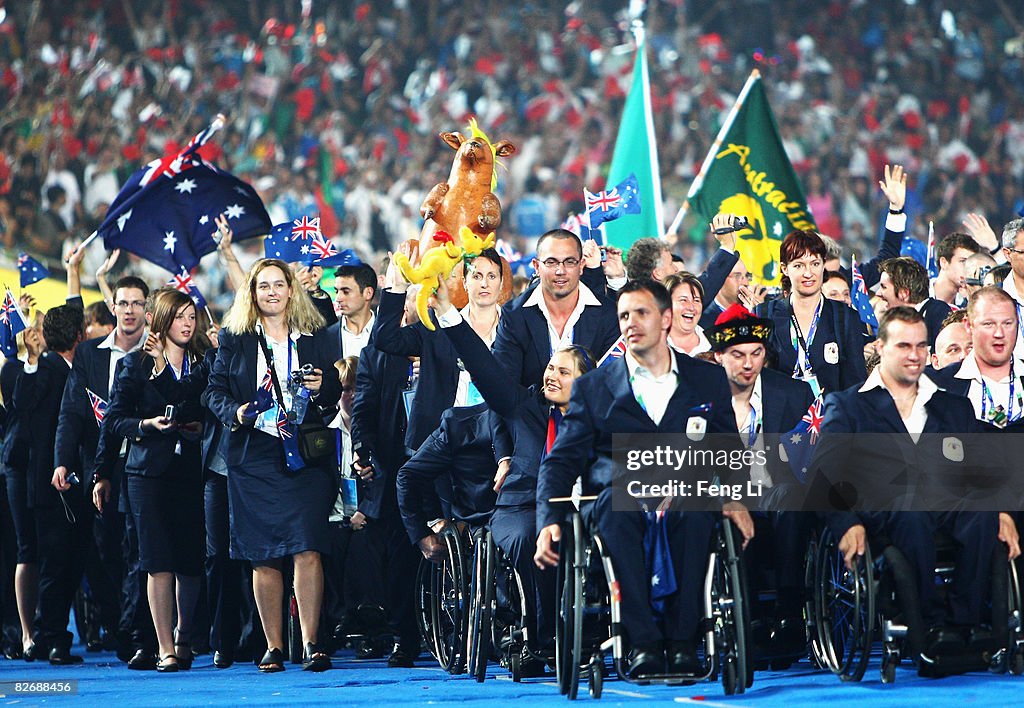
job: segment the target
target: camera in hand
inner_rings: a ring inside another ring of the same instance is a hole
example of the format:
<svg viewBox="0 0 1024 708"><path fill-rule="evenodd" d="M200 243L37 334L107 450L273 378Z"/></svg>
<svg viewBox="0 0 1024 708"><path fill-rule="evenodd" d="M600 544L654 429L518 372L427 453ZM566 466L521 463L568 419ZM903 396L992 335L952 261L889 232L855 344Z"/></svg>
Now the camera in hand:
<svg viewBox="0 0 1024 708"><path fill-rule="evenodd" d="M732 225L716 228L713 231L715 235L722 235L751 228L749 221L745 216L735 216L731 224Z"/></svg>
<svg viewBox="0 0 1024 708"><path fill-rule="evenodd" d="M291 372L290 376L291 378L291 382L296 386L301 386L305 377L313 374L314 368L312 364L306 363L299 368Z"/></svg>

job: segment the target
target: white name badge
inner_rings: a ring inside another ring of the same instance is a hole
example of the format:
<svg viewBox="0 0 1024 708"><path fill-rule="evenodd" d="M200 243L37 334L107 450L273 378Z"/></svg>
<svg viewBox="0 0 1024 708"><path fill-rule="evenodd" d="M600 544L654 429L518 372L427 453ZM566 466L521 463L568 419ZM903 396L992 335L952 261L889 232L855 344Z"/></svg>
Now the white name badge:
<svg viewBox="0 0 1024 708"><path fill-rule="evenodd" d="M964 459L964 449L963 444L960 439L951 436L943 439L942 446L942 453L945 458L952 462L962 462Z"/></svg>
<svg viewBox="0 0 1024 708"><path fill-rule="evenodd" d="M696 441L701 441L704 437L707 427L707 420L699 416L692 416L687 420L686 433L689 440Z"/></svg>
<svg viewBox="0 0 1024 708"><path fill-rule="evenodd" d="M829 342L824 345L824 359L829 364L838 364L839 360L839 353L838 344L835 342Z"/></svg>

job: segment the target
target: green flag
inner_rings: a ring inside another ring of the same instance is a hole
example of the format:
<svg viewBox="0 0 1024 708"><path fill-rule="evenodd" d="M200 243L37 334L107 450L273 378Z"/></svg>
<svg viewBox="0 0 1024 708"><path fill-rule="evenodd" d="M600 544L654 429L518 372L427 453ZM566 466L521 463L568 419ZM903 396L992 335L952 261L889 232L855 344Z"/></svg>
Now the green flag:
<svg viewBox="0 0 1024 708"><path fill-rule="evenodd" d="M635 240L644 237L662 237L663 231L661 186L653 122L644 35L642 29L636 31L638 44L631 87L624 107L607 182L609 187L622 183L632 172L636 175L641 210L639 214L629 214L604 224L606 243L626 251Z"/></svg>
<svg viewBox="0 0 1024 708"><path fill-rule="evenodd" d="M704 221L710 222L715 214L725 212L747 217L753 229L738 233L737 247L742 260L757 282L774 286L780 282L779 251L782 239L792 230L812 230L816 228L795 172L785 152L759 73L756 69L747 81L689 191L687 202Z"/></svg>

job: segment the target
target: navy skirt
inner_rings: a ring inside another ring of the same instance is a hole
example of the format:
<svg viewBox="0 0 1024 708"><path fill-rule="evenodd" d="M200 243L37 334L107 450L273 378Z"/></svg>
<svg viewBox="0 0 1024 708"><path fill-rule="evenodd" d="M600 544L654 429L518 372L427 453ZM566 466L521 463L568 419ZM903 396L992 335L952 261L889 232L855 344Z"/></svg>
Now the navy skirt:
<svg viewBox="0 0 1024 708"><path fill-rule="evenodd" d="M201 576L204 568L205 552L202 479L197 465L190 464L178 455L163 475L153 477L127 473L127 493L138 534L140 570L149 573L170 572L187 576Z"/></svg>
<svg viewBox="0 0 1024 708"><path fill-rule="evenodd" d="M325 554L330 550L329 516L338 492L337 482L330 470L309 466L297 472L291 472L286 468L281 440L255 429L249 436L245 465L229 466L227 474L231 521L231 558L253 562L269 561L307 551L315 551Z"/></svg>

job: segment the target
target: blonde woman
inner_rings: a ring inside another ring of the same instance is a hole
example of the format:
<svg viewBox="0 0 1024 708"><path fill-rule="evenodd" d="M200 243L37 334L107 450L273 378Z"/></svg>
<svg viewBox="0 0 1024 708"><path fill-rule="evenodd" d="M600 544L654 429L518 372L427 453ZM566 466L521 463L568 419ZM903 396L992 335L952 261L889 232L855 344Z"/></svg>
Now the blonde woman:
<svg viewBox="0 0 1024 708"><path fill-rule="evenodd" d="M284 671L282 618L284 594L282 568L285 557L293 558L295 590L305 650L303 669L321 672L331 667L330 656L316 645L323 590L322 554L330 549L328 518L338 489L331 469L310 465L294 471L286 464L285 449L289 432L283 423L293 404L287 380L308 363L313 371L300 379L312 398L304 420L309 421L320 415L317 398L332 406L341 394L337 376L323 374L332 370L336 346L323 329L324 321L286 263L272 258L255 262L224 321L217 355L203 400L228 430L227 459L229 501L232 508L231 557L250 561L253 566L253 589L269 648L258 668L265 673ZM256 401L273 396L270 409L259 412ZM274 387L272 373L276 376L279 385ZM284 406L276 392L280 388Z"/></svg>

